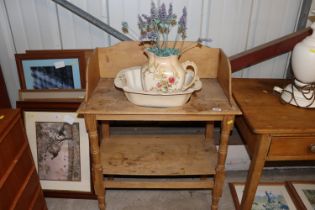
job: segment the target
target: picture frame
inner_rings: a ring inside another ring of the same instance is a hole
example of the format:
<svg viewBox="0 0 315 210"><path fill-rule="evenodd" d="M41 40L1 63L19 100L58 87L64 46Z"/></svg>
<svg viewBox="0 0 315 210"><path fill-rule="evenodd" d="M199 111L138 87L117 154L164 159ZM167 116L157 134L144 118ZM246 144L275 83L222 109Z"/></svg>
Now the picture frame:
<svg viewBox="0 0 315 210"><path fill-rule="evenodd" d="M297 210L296 206L289 193L286 186L285 182L272 183L269 182L265 183L260 183L258 186L253 204L252 209L252 210L265 209L267 208L262 208L263 205L266 206L270 207L270 209L277 209L278 206L280 210L281 209L284 209ZM235 207L235 209L239 209L245 185L245 183L237 182L233 182L235 183L229 183L229 185L231 193Z"/></svg>
<svg viewBox="0 0 315 210"><path fill-rule="evenodd" d="M18 72L21 88L23 90L41 90L54 89L59 90L65 89L69 90L74 89L85 89L85 75L86 59L87 59L85 51L81 50L70 50L66 51L60 50L43 50L42 52L38 51L29 51L23 54L15 54L15 56Z"/></svg>
<svg viewBox="0 0 315 210"><path fill-rule="evenodd" d="M62 100L60 101L69 100L83 100L85 96L85 90L43 90L39 91L35 90L19 90L19 100L25 101L26 100Z"/></svg>
<svg viewBox="0 0 315 210"><path fill-rule="evenodd" d="M88 137L86 132L84 119L77 116L76 111L80 104L79 100L75 102L63 101L56 102L50 101L18 101L16 106L22 110L25 128L31 150L35 164L37 170L40 178L40 182L45 196L50 197L78 198L91 199L96 199L92 183L89 146ZM62 161L57 164L53 163L57 160ZM61 157L65 158L60 160Z"/></svg>
<svg viewBox="0 0 315 210"><path fill-rule="evenodd" d="M304 210L314 210L315 208L315 180L311 181L291 181L287 182L288 188L290 193L299 209Z"/></svg>

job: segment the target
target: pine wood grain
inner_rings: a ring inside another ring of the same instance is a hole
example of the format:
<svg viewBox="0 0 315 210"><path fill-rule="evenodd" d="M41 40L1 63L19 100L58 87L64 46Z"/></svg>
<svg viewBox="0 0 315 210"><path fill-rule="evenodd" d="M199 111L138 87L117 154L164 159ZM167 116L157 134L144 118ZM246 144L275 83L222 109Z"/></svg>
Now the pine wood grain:
<svg viewBox="0 0 315 210"><path fill-rule="evenodd" d="M26 209L43 210L47 210L42 190L39 182L39 178L36 172L35 166L28 143L26 135L20 115L19 110L5 109L6 110L0 109L0 116L4 116L0 121L0 158L1 162L0 167L0 209L11 209L22 210Z"/></svg>
<svg viewBox="0 0 315 210"><path fill-rule="evenodd" d="M103 78L114 78L119 71L125 68L136 66L142 66L148 60L144 52L145 47L138 42L132 41L125 41L117 44L111 47L103 48L98 48L97 53L99 56L99 62L100 76ZM195 62L198 67L198 74L200 78L216 78L220 59L219 58L221 50L217 48L209 48L205 46L200 47L195 47L187 51L179 57L180 63L189 60ZM192 42L184 42L184 46L183 48L196 46L196 43Z"/></svg>
<svg viewBox="0 0 315 210"><path fill-rule="evenodd" d="M217 163L217 154L216 149L213 143L205 144L203 135L155 135L141 136L136 135L132 136L111 136L110 140L105 142L101 146L101 161L103 170L103 174L111 175L152 176L168 176L207 175L211 175L215 173L215 166L213 163Z"/></svg>
<svg viewBox="0 0 315 210"><path fill-rule="evenodd" d="M234 79L233 80L233 94L241 108L243 115L251 130L255 133L271 133L275 134L280 133L280 134L309 133L315 133L314 121L310 119L315 119L315 113L313 109L305 109L296 107L289 104L283 104L280 99L279 95L273 92L273 87L278 86L283 87L290 82L289 80L269 79Z"/></svg>
<svg viewBox="0 0 315 210"><path fill-rule="evenodd" d="M92 158L94 187L98 198L100 210L105 210L105 192L107 187L118 188L129 187L133 188L144 187L162 188L167 187L167 183L157 182L159 183L120 182L114 179L115 175L124 176L202 176L215 175L215 183L203 179L195 183L189 182L182 187L199 188L203 182L205 188L214 188L213 191L211 210L217 210L219 198L221 197L224 180L224 165L226 159L229 135L234 122L234 115L242 114L231 96L231 69L228 59L220 49L214 49L206 47L195 47L185 53L180 57L180 61L190 60L196 63L198 67L198 74L203 84L203 88L192 95L189 102L182 106L169 108L155 108L138 106L128 101L122 90L115 88L113 80L118 72L125 68L144 64L148 60L143 53L144 47L135 42L129 41L106 48L96 49L90 58L87 70L87 87L85 100L80 106L77 112L84 115L89 134ZM160 135L143 136L133 135L116 137L109 133L109 121L205 121L208 125L205 134L190 136L174 135L170 136ZM210 133L213 129L213 121L221 121L222 127L219 148L217 153L213 142L213 137ZM105 140L99 145L98 125L99 121L106 121L102 129L105 135ZM103 174L113 177L107 181L101 182ZM168 185L171 189L179 187L178 183L173 182ZM185 46L195 46L190 42L185 42Z"/></svg>
<svg viewBox="0 0 315 210"><path fill-rule="evenodd" d="M315 117L315 113L313 109L299 108L295 106L281 102L279 94L276 94L272 91L274 86L284 87L290 81L275 79L233 79L233 94L238 104L243 112L243 116L238 117L236 123L239 130L247 145L249 154L252 158L241 204L239 209L246 210L250 210L252 205L261 174L266 161L274 161L315 160L315 154L311 152L310 147L315 144L315 126L314 121Z"/></svg>
<svg viewBox="0 0 315 210"><path fill-rule="evenodd" d="M137 181L116 181L106 180L108 181L104 181L105 188L106 187L110 189L137 189L141 188L146 189L209 189L213 188L213 181L211 180L188 181L157 181L151 182L141 181L135 182Z"/></svg>
<svg viewBox="0 0 315 210"><path fill-rule="evenodd" d="M311 150L311 146L315 145L315 134L314 132L313 136L295 136L297 137L288 136L274 137L273 136L268 155L268 160L288 160L288 159L292 160L296 159L297 160L314 160L315 158L315 152Z"/></svg>
<svg viewBox="0 0 315 210"><path fill-rule="evenodd" d="M141 115L161 115L159 116L168 115L185 115L186 120L190 120L186 115L193 115L202 116L204 115L213 116L225 114L241 114L234 101L232 100L230 105L229 101L220 85L216 79L201 79L203 86L201 90L194 93L188 103L180 107L166 108L158 108L142 107L135 105L128 101L122 90L115 88L113 83L113 79L107 79L103 78L99 80L98 84L88 102L81 105L78 111L81 114L100 114L104 115L109 114L120 115L124 115L125 120L131 119L126 117L127 114L138 116L139 120ZM219 107L221 111L212 110Z"/></svg>

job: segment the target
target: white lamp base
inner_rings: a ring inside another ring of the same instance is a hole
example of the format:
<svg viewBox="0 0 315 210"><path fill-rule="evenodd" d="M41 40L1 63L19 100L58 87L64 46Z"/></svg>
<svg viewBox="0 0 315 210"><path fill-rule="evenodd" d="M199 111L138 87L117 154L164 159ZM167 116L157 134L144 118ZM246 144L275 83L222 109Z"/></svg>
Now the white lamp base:
<svg viewBox="0 0 315 210"><path fill-rule="evenodd" d="M303 91L304 92L304 96L301 90L297 89L294 85L290 84L283 89L279 87L274 87L274 90L280 93L281 93L281 99L287 103L291 104L295 106L306 108L315 108L314 94L314 90L308 90L307 92ZM298 85L302 85L302 83L295 80L295 84Z"/></svg>

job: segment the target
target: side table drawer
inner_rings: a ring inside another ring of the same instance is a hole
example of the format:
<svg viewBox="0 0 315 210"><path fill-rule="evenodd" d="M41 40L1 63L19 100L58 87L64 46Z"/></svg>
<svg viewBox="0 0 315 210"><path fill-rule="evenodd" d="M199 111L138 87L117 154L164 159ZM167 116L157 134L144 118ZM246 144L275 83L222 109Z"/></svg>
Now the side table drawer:
<svg viewBox="0 0 315 210"><path fill-rule="evenodd" d="M308 137L304 136L302 137L272 137L270 148L268 155L268 160L315 160L315 136L312 136Z"/></svg>

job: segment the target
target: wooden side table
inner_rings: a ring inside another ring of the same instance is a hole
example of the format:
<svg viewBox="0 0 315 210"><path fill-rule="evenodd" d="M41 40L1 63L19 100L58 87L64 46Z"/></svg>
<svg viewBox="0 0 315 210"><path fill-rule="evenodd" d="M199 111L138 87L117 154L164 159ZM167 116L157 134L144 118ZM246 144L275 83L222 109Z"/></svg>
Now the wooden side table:
<svg viewBox="0 0 315 210"><path fill-rule="evenodd" d="M252 159L240 207L241 210L249 210L251 209L255 194L264 165L266 161L310 160L315 160L315 110L299 108L288 104L283 104L280 100L279 95L273 93L273 86L279 86L283 87L290 82L288 80L270 79L233 79L233 94L237 102L243 113L244 114L236 119L236 124L247 145L248 151Z"/></svg>
<svg viewBox="0 0 315 210"><path fill-rule="evenodd" d="M203 84L202 90L194 93L188 103L180 107L166 108L154 108L137 106L129 102L122 91L115 88L113 79L119 70L135 65L143 64L146 60L138 43L134 42L123 42L110 48L97 49L91 57L87 71L87 92L85 102L81 104L78 113L84 115L89 136L92 159L94 189L97 195L100 209L105 210L105 191L110 188L121 189L149 188L154 189L213 189L212 210L218 209L218 203L221 196L224 180L224 169L227 151L229 134L234 123L234 116L241 113L231 95L231 72L229 62L225 55L218 49L212 49L205 47L194 49L184 54L196 63L199 69L199 76ZM166 121L181 122L200 121L205 122L206 128L205 134L187 135L118 135L110 134L109 130L111 121ZM213 121L221 121L221 132L220 143L218 151L213 143ZM134 180L127 180L115 179L119 176L137 178ZM172 178L187 178L196 177L201 179L194 179L172 180ZM157 178L169 177L170 181L153 180ZM144 181L138 178L148 177L151 181ZM99 129L100 120L103 127ZM98 133L102 133L102 140Z"/></svg>

